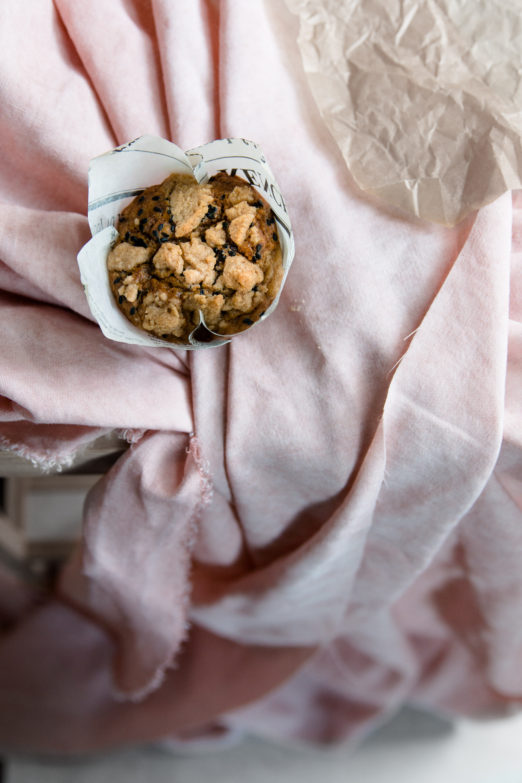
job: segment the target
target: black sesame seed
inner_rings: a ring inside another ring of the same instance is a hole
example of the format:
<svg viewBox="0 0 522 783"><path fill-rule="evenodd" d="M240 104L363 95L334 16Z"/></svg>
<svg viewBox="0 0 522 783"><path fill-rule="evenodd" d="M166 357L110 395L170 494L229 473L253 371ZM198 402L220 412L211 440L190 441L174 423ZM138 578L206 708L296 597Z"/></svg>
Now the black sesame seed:
<svg viewBox="0 0 522 783"><path fill-rule="evenodd" d="M262 248L262 244L257 244L256 247L256 253L259 253Z"/></svg>
<svg viewBox="0 0 522 783"><path fill-rule="evenodd" d="M127 221L127 218L123 216L121 217L120 218L120 222L124 223L125 222Z"/></svg>
<svg viewBox="0 0 522 783"><path fill-rule="evenodd" d="M153 202L154 201L158 201L160 200L160 196L156 195L152 197Z"/></svg>
<svg viewBox="0 0 522 783"><path fill-rule="evenodd" d="M160 223L158 227L158 231L162 231L162 230L164 227L164 223Z"/></svg>
<svg viewBox="0 0 522 783"><path fill-rule="evenodd" d="M253 292L257 292L258 291L258 287L259 286L255 285L252 290Z"/></svg>
<svg viewBox="0 0 522 783"><path fill-rule="evenodd" d="M248 318L243 318L243 322L249 325L251 325L255 322L252 319Z"/></svg>
<svg viewBox="0 0 522 783"><path fill-rule="evenodd" d="M130 236L130 232L128 230L125 235L125 240L128 241Z"/></svg>
<svg viewBox="0 0 522 783"><path fill-rule="evenodd" d="M253 203L252 204L253 207L261 207L263 206L261 201L257 200L259 201L257 201Z"/></svg>
<svg viewBox="0 0 522 783"><path fill-rule="evenodd" d="M131 243L136 247L141 247L145 248L146 244L144 240L140 238L136 237L131 237Z"/></svg>
<svg viewBox="0 0 522 783"><path fill-rule="evenodd" d="M120 295L118 299L119 304L122 304L124 300L124 296L122 295Z"/></svg>
<svg viewBox="0 0 522 783"><path fill-rule="evenodd" d="M143 202L145 198L144 196L140 196L138 200L138 203L143 203Z"/></svg>
<svg viewBox="0 0 522 783"><path fill-rule="evenodd" d="M143 210L144 209L140 208L137 213L137 215L138 217L143 214Z"/></svg>
<svg viewBox="0 0 522 783"><path fill-rule="evenodd" d="M234 256L236 255L236 251L232 249L228 249L230 250L228 252L229 256Z"/></svg>
<svg viewBox="0 0 522 783"><path fill-rule="evenodd" d="M274 232L272 235L272 239L275 241L279 240L278 239L278 237L277 233Z"/></svg>
<svg viewBox="0 0 522 783"><path fill-rule="evenodd" d="M267 218L266 223L268 225L272 225L275 221L276 220L272 217L268 217L270 218Z"/></svg>
<svg viewBox="0 0 522 783"><path fill-rule="evenodd" d="M155 206L154 209L155 212L158 213L162 213L162 208L158 206Z"/></svg>
<svg viewBox="0 0 522 783"><path fill-rule="evenodd" d="M153 230L152 233L154 237L158 242L159 240L159 235L157 230Z"/></svg>
<svg viewBox="0 0 522 783"><path fill-rule="evenodd" d="M130 315L134 315L136 313L136 309L135 307L131 307L129 313L130 311Z"/></svg>
<svg viewBox="0 0 522 783"><path fill-rule="evenodd" d="M225 197L225 194L223 194L220 196L220 197L222 201Z"/></svg>
<svg viewBox="0 0 522 783"><path fill-rule="evenodd" d="M169 240L171 236L164 234L163 233L159 241L162 243L163 243Z"/></svg>
<svg viewBox="0 0 522 783"><path fill-rule="evenodd" d="M117 277L113 280L113 284L115 284L115 285L120 283L122 279L121 277Z"/></svg>

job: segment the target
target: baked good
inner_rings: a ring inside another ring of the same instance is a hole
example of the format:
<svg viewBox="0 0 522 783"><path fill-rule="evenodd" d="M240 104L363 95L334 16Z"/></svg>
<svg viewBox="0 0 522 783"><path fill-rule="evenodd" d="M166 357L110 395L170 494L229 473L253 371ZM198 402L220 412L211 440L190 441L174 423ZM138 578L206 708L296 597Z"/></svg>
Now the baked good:
<svg viewBox="0 0 522 783"><path fill-rule="evenodd" d="M239 177L219 173L201 186L191 175L172 174L161 184L147 188L124 209L117 224L118 236L108 255L107 264L111 288L120 309L135 326L173 343L187 343L189 334L200 324L200 311L209 330L224 335L234 334L248 328L261 317L278 293L283 277L282 256L274 216L268 204L253 187ZM198 339L213 338L203 327L198 330Z"/></svg>

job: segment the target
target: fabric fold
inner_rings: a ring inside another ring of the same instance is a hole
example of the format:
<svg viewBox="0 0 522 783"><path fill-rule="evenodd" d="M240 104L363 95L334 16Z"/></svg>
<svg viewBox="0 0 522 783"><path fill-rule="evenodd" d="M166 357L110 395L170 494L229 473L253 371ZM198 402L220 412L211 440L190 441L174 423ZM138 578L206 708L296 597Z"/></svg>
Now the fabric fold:
<svg viewBox="0 0 522 783"><path fill-rule="evenodd" d="M161 65L156 47L152 3L128 4L125 8L100 2L91 2L80 9L69 0L56 0L55 5L98 98L114 134L114 142L107 149L122 144L145 133L150 133L162 136L168 135L168 126L165 121L165 86L162 79ZM108 59L113 59L111 78L107 78L106 65ZM134 99L137 94L141 96L139 102Z"/></svg>
<svg viewBox="0 0 522 783"><path fill-rule="evenodd" d="M82 563L75 568L73 561L62 582L62 591L109 628L118 639L115 691L123 697L139 700L158 687L187 633L187 612L190 588L190 557L197 533L197 522L202 509L211 499L211 482L199 457L196 439L172 433L149 433L131 448L91 491L86 504L82 550L78 555Z"/></svg>

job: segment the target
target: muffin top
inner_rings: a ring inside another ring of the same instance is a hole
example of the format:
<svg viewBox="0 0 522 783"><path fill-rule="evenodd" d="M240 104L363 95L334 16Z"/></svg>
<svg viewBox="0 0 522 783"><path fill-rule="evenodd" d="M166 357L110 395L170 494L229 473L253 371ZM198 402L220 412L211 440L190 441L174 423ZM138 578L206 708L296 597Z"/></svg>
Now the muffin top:
<svg viewBox="0 0 522 783"><path fill-rule="evenodd" d="M172 174L160 184L147 188L124 209L117 224L118 236L108 256L107 263L111 289L121 311L135 326L170 342L186 344L189 336L199 325L198 340L213 339L208 330L220 335L231 335L245 330L259 319L276 297L283 278L282 255L274 216L268 204L255 189L239 177L220 173L201 185L190 175Z"/></svg>

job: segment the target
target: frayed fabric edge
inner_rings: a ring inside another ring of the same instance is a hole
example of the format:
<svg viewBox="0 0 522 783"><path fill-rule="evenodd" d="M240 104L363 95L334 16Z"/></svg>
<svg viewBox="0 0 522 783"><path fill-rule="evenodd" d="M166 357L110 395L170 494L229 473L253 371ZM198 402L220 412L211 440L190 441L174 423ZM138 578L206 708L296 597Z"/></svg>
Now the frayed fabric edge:
<svg viewBox="0 0 522 783"><path fill-rule="evenodd" d="M0 449L13 453L29 462L36 468L45 473L54 472L59 472L72 466L76 452L61 457L58 455L52 455L48 452L39 453L33 451L23 444L12 443L4 437L0 435Z"/></svg>
<svg viewBox="0 0 522 783"><path fill-rule="evenodd" d="M192 456L200 476L200 482L201 492L200 499L194 511L194 522L197 522L204 508L209 505L213 497L214 488L210 472L210 466L208 461L203 457L200 443L195 435L191 432L189 443L187 450L187 454Z"/></svg>
<svg viewBox="0 0 522 783"><path fill-rule="evenodd" d="M143 437L147 430L143 429L124 428L117 431L119 437L123 439L131 445L136 444Z"/></svg>
<svg viewBox="0 0 522 783"><path fill-rule="evenodd" d="M159 666L151 680L144 686L140 689L133 691L125 691L112 687L111 692L114 700L120 703L140 703L155 691L161 687L165 679L168 669L172 668L172 658L167 662ZM184 637L180 644L184 642Z"/></svg>
<svg viewBox="0 0 522 783"><path fill-rule="evenodd" d="M188 528L191 533L187 540L187 557L189 561L187 580L187 588L190 588L190 557L197 540L197 524L204 509L210 504L214 492L209 463L203 456L200 444L194 433L190 433L190 439L186 451L187 455L193 459L199 474L200 482L200 495L188 522ZM141 688L130 691L124 691L113 686L111 693L116 702L140 703L163 685L168 671L176 668L176 658L182 646L186 642L191 625L186 621L183 634L174 650L163 663L159 664L151 679ZM190 589L187 589L183 598L184 607L188 608L190 597Z"/></svg>

